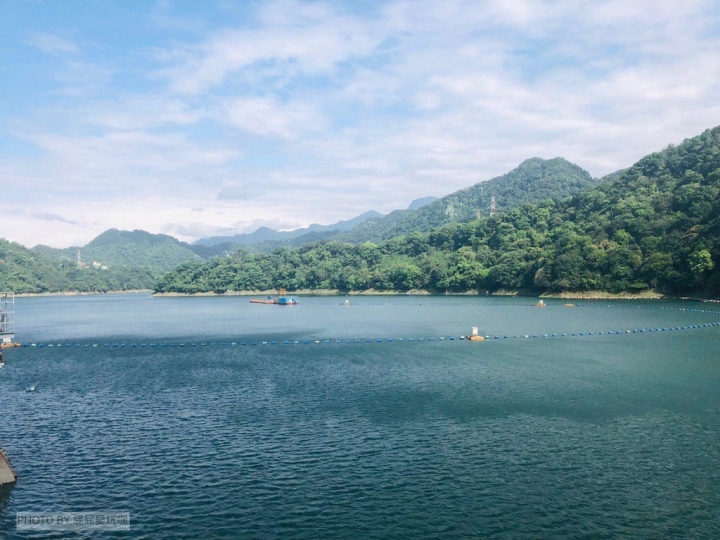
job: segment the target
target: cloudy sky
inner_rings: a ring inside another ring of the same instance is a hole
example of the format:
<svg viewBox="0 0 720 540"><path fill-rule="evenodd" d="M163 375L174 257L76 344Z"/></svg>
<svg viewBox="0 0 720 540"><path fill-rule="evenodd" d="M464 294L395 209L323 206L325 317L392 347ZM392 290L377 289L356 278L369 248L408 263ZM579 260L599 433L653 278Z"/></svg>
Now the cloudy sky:
<svg viewBox="0 0 720 540"><path fill-rule="evenodd" d="M507 172L526 158L563 156L598 176L626 167L644 155L720 124L720 7L716 1L446 0L313 2L285 1L0 0L0 193L3 197L0 236L23 244L82 245L107 228L143 229L192 240L205 236L251 231L261 225L284 229L351 218L370 209L387 212L425 195L439 196Z"/></svg>

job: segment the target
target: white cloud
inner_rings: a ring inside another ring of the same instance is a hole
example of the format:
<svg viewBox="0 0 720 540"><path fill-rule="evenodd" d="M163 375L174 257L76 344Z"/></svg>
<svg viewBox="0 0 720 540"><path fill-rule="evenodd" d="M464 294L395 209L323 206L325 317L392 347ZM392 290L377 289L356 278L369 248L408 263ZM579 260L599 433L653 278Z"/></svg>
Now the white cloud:
<svg viewBox="0 0 720 540"><path fill-rule="evenodd" d="M293 138L303 132L320 130L325 126L325 122L321 115L309 104L300 102L283 104L274 99L264 98L242 97L233 99L223 104L217 112L217 120L238 129L262 136L279 136L285 138Z"/></svg>
<svg viewBox="0 0 720 540"><path fill-rule="evenodd" d="M249 201L264 196L267 192L266 181L259 181L247 181L242 183L235 181L227 183L217 194L217 200L240 200Z"/></svg>
<svg viewBox="0 0 720 540"><path fill-rule="evenodd" d="M77 221L68 219L59 214L43 212L35 212L31 214L35 218L41 220L53 222L59 222L73 225L77 225L80 223Z"/></svg>
<svg viewBox="0 0 720 540"><path fill-rule="evenodd" d="M233 228L242 233L248 233L256 231L259 227L267 227L278 231L293 230L301 227L301 224L296 221L278 218L272 219L256 219L236 222Z"/></svg>
<svg viewBox="0 0 720 540"><path fill-rule="evenodd" d="M252 220L236 222L229 226L213 225L202 222L169 223L162 227L162 232L176 236L189 241L216 236L232 236L238 234L251 233L262 227L267 227L276 230L293 230L302 226L297 222L278 219L264 220L266 219L256 219Z"/></svg>
<svg viewBox="0 0 720 540"><path fill-rule="evenodd" d="M103 99L86 102L85 109L84 122L110 130L145 130L163 127L191 126L209 118L206 105L196 106L171 95L162 94L130 95L125 94L114 99Z"/></svg>
<svg viewBox="0 0 720 540"><path fill-rule="evenodd" d="M80 188L94 178L101 181L98 187L109 192L122 192L140 187L149 188L147 178L165 179L177 175L175 183L193 182L193 177L188 177L188 173L201 174L204 168L222 164L237 155L236 151L221 145L196 144L180 133L158 134L140 130L116 131L106 132L98 136L74 136L29 132L22 134L55 159L60 175L65 176L71 187ZM136 174L136 180L131 179Z"/></svg>
<svg viewBox="0 0 720 540"><path fill-rule="evenodd" d="M46 53L78 53L78 48L74 43L51 33L45 32L31 32L25 42L27 44L37 48Z"/></svg>
<svg viewBox="0 0 720 540"><path fill-rule="evenodd" d="M223 84L230 75L253 66L264 71L269 67L261 63L278 63L281 72L297 72L313 74L327 73L340 62L370 53L377 44L378 39L373 37L366 21L339 14L324 5L288 1L271 3L264 6L258 15L260 25L254 28L231 29L214 32L203 42L164 52L158 57L177 62L159 71L159 75L167 78L174 89L183 94L198 94Z"/></svg>
<svg viewBox="0 0 720 540"><path fill-rule="evenodd" d="M186 222L182 223L169 223L165 225L161 229L163 233L172 235L183 239L194 240L207 237L216 236L224 236L237 234L237 230L232 227L211 225L200 222Z"/></svg>
<svg viewBox="0 0 720 540"><path fill-rule="evenodd" d="M439 196L504 173L526 158L564 156L599 176L630 165L642 156L720 123L720 40L716 30L720 17L712 2L661 0L650 9L644 1L531 1L386 1L368 11L344 9L342 3L264 2L243 22L195 20L169 4L154 9L155 23L176 33L141 51L132 65L81 56L75 45L51 33L33 35L35 47L68 56L58 63L57 88L28 112L19 113L4 134L32 147L25 157L0 150L0 177L13 202L28 205L27 226L0 225L0 235L26 239L52 237L58 244L114 226L172 232L188 239L210 234L232 234L285 215L302 224L343 220L370 209L387 212L423 195ZM85 226L53 221L53 231L36 227L32 212L46 212L49 201L55 205L51 212Z"/></svg>

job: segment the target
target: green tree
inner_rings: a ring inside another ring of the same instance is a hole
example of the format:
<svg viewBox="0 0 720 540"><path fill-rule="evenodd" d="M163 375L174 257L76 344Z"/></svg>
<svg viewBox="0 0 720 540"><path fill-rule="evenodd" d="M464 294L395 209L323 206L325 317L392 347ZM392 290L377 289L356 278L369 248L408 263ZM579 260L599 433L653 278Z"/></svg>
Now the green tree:
<svg viewBox="0 0 720 540"><path fill-rule="evenodd" d="M689 263L692 274L696 281L702 284L704 289L705 277L710 270L712 270L715 266L709 251L703 248L702 250L696 251L691 254L689 258Z"/></svg>

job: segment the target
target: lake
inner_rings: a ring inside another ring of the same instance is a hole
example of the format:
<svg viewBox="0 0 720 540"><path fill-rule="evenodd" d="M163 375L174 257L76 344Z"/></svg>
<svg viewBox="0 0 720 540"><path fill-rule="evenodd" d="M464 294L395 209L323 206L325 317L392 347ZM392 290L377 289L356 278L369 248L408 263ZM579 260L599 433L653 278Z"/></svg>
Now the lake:
<svg viewBox="0 0 720 540"><path fill-rule="evenodd" d="M6 351L7 366L0 371L0 439L20 477L16 487L0 492L0 538L77 538L75 532L17 532L15 513L35 511L62 512L119 511L131 513L130 532L104 533L107 538L648 538L720 538L720 326L720 306L680 301L583 301L573 309L551 299L543 309L527 298L405 296L349 297L302 297L299 306L253 305L244 297L153 298L146 294L119 295L19 298L16 302L16 337L31 346ZM478 343L458 339L474 326L491 339Z"/></svg>

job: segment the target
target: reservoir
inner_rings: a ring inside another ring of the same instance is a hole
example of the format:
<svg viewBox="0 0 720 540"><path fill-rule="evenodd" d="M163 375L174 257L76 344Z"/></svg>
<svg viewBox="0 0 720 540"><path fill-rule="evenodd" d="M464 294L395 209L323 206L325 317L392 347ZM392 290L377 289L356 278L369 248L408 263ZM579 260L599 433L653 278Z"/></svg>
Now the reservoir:
<svg viewBox="0 0 720 540"><path fill-rule="evenodd" d="M528 298L404 296L349 297L302 297L295 306L249 304L247 297L153 298L146 294L20 298L16 299L16 340L36 345L5 351L6 365L0 372L0 439L19 478L14 488L0 490L0 538L75 538L70 532L20 532L15 529L16 512L130 512L130 531L107 534L115 538L648 538L720 538L720 330L720 305L677 301L581 301L571 308L551 299L540 309ZM483 343L460 340L473 326L487 338Z"/></svg>

